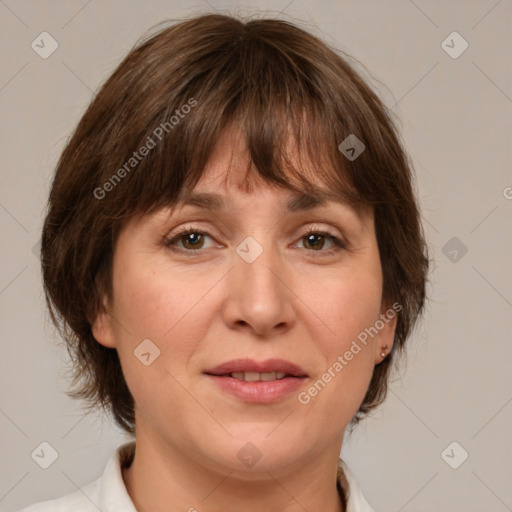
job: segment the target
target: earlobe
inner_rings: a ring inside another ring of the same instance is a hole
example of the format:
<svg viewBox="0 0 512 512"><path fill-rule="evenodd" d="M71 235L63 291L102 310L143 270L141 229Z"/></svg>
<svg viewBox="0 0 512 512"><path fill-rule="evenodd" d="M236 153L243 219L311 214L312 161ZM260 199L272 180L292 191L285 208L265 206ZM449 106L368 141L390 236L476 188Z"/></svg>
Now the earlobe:
<svg viewBox="0 0 512 512"><path fill-rule="evenodd" d="M107 307L102 306L101 310L97 312L97 313L91 325L91 329L94 337L100 344L108 348L114 348L116 347L114 334L112 328L112 324L111 317L106 308Z"/></svg>
<svg viewBox="0 0 512 512"><path fill-rule="evenodd" d="M398 312L394 307L383 310L377 322L382 327L379 330L379 334L376 341L375 348L375 364L378 364L384 361L387 356L391 353L393 346L397 320Z"/></svg>

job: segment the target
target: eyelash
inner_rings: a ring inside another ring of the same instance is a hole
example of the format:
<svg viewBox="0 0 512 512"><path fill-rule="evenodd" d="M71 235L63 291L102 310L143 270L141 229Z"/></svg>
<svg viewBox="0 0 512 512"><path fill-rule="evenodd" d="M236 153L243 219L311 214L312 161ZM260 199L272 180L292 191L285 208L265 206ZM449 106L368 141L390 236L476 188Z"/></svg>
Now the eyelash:
<svg viewBox="0 0 512 512"><path fill-rule="evenodd" d="M343 249L347 248L345 242L326 230L312 226L308 230L298 238L302 239L313 234L321 236L330 239L334 245L331 249L315 251L306 249L309 252L315 253L316 252L320 253L319 255L315 255L314 257L327 256L331 255ZM174 246L183 236L191 234L206 235L213 239L213 235L206 231L194 228L193 226L187 226L180 229L169 238L165 239L164 244L167 247L172 250L188 253L191 255L197 255L204 249L184 249Z"/></svg>

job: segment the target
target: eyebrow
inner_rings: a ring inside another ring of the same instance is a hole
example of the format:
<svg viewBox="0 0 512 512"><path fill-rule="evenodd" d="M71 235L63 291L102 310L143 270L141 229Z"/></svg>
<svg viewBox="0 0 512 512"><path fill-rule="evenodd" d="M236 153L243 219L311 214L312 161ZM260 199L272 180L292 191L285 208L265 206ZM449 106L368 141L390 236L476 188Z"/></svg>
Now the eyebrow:
<svg viewBox="0 0 512 512"><path fill-rule="evenodd" d="M350 206L348 201L337 194L327 191L316 191L318 192L307 194L302 193L294 195L286 202L286 211L293 212L309 210L325 205L329 201ZM189 205L212 210L221 210L226 208L226 204L222 196L210 193L205 193L193 192L185 196L182 202L183 205Z"/></svg>

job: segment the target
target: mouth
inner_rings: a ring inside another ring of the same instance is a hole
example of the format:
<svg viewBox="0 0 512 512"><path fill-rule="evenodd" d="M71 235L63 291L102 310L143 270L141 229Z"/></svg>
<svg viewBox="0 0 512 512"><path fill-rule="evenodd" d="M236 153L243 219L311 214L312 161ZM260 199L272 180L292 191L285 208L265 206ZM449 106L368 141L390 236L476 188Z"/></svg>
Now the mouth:
<svg viewBox="0 0 512 512"><path fill-rule="evenodd" d="M247 382L257 382L261 381L266 382L277 380L280 380L287 377L296 377L282 372L265 372L261 373L257 372L234 372L226 374L218 375L215 376L224 377L230 377L239 380ZM216 375L208 373L206 374L212 375Z"/></svg>
<svg viewBox="0 0 512 512"><path fill-rule="evenodd" d="M288 377L295 377L297 378L308 377L307 373L299 366L289 361L281 359L270 359L260 362L249 359L236 359L221 364L204 372L208 375L230 377L249 382L279 380Z"/></svg>
<svg viewBox="0 0 512 512"><path fill-rule="evenodd" d="M301 386L308 377L307 373L296 364L280 359L272 359L261 362L247 359L237 359L219 365L204 372L205 375L215 382L220 390L245 402L265 404L274 403L283 399Z"/></svg>

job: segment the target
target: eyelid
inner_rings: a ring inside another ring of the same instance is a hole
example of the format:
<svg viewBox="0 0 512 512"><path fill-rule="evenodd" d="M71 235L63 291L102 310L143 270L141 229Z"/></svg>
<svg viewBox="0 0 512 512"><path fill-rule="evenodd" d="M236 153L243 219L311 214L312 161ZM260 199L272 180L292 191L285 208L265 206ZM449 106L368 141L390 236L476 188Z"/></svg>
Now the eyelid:
<svg viewBox="0 0 512 512"><path fill-rule="evenodd" d="M343 241L344 239L343 235L341 234L340 230L336 230L329 226L325 227L317 223L313 223L315 224L310 224L300 229L299 232L300 236L304 236L312 232L324 232L330 236L337 238Z"/></svg>
<svg viewBox="0 0 512 512"><path fill-rule="evenodd" d="M313 257L316 257L315 252L318 256L325 255L331 255L341 250L349 250L349 243L344 235L340 234L340 230L335 230L331 227L324 227L317 224L309 225L300 230L297 242L309 234L317 234L329 238L335 247L322 251L315 251L311 250L306 252L313 253Z"/></svg>
<svg viewBox="0 0 512 512"><path fill-rule="evenodd" d="M315 250L305 250L310 253L318 253L318 256L331 254L342 249L347 250L349 245L344 235L339 234L339 230L335 230L331 227L324 227L318 224L312 224L302 227L294 240L296 243L309 234L316 234L330 238L335 247L327 250L313 251ZM179 247L175 247L175 243L183 236L192 232L207 236L213 239L217 237L216 230L210 228L204 229L196 225L188 224L178 228L164 237L164 244L169 248L192 255L201 253L205 250L204 248L196 249L183 249Z"/></svg>
<svg viewBox="0 0 512 512"><path fill-rule="evenodd" d="M163 238L164 245L172 249L172 242L174 242L187 234L192 232L207 236L211 238L216 238L220 237L217 233L215 229L208 228L204 229L196 225L188 224L178 228L174 230L169 234L165 235ZM201 252L201 249L195 250L189 250L178 248L176 249L190 253L197 253Z"/></svg>

